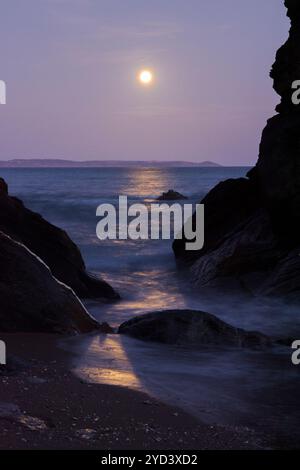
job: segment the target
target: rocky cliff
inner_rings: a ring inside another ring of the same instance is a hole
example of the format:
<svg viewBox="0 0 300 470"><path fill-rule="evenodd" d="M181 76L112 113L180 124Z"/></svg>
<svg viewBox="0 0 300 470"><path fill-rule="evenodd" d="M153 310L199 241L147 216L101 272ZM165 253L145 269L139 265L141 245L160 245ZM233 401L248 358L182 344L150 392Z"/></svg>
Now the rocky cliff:
<svg viewBox="0 0 300 470"><path fill-rule="evenodd" d="M296 0L286 0L285 4L288 9L288 15L291 20L291 27L288 41L277 51L276 60L271 71L271 76L274 81L274 89L281 97L281 102L277 107L278 114L269 120L263 132L260 148L259 159L254 169L249 172L248 176L260 189L263 204L267 209L271 217L273 227L276 233L285 244L294 245L299 243L300 229L300 105L296 106L292 101L292 83L300 78L300 2Z"/></svg>
<svg viewBox="0 0 300 470"><path fill-rule="evenodd" d="M287 13L292 22L288 40L277 52L276 59L271 71L275 91L281 96L281 103L276 107L277 114L269 120L262 136L257 164L248 174L246 178L225 181L216 186L201 202L205 204L205 244L203 250L196 252L185 252L185 240L175 240L173 248L177 258L188 262L198 285L205 286L237 285L242 288L260 294L275 294L300 298L300 114L300 107L292 103L292 83L300 78L300 0L286 0Z"/></svg>

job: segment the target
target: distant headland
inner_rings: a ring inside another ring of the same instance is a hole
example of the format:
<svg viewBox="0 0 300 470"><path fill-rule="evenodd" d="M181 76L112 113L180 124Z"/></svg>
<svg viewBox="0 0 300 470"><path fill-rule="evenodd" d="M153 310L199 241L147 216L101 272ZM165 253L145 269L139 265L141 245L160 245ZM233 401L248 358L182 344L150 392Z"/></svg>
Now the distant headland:
<svg viewBox="0 0 300 470"><path fill-rule="evenodd" d="M105 167L222 167L222 165L211 161L196 162L174 161L158 161L154 160L148 161L141 160L137 161L129 160L98 160L76 161L61 159L11 159L13 160L0 161L0 168L82 168Z"/></svg>

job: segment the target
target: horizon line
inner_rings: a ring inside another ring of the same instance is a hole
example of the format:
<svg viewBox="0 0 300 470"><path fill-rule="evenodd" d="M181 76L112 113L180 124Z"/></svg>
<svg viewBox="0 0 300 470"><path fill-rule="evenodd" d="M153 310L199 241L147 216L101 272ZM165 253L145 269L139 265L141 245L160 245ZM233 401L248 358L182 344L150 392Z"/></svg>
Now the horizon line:
<svg viewBox="0 0 300 470"><path fill-rule="evenodd" d="M33 163L45 164L45 165L49 162L50 165L57 163L75 164L81 165L102 164L108 166L110 164L114 165L117 164L120 166L128 164L132 165L136 164L140 164L171 165L177 164L190 166L206 166L204 165L215 167L251 167L254 165L248 164L229 164L221 163L210 160L197 161L189 160L188 161L182 160L134 160L128 159L124 160L116 159L101 159L79 160L74 160L66 158L59 158L55 157L45 158L37 158L23 157L21 158L15 158L3 160L0 159L0 166L7 164L7 165L14 164L24 164Z"/></svg>

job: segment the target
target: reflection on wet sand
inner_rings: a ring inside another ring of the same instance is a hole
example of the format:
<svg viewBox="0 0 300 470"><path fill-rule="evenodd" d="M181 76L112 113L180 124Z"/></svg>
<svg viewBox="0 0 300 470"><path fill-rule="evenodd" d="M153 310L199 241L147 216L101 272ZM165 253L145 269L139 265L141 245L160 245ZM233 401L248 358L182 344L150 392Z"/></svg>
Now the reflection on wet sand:
<svg viewBox="0 0 300 470"><path fill-rule="evenodd" d="M64 341L64 347L72 350L77 356L73 371L83 380L90 382L125 387L144 392L163 401L183 408L207 423L214 423L265 428L268 431L282 428L283 421L289 432L299 433L298 425L300 418L300 411L297 398L300 387L299 373L291 363L289 348L280 348L268 351L251 351L236 349L215 349L194 350L186 348L140 341L132 338L116 335L97 335L83 338L72 338Z"/></svg>
<svg viewBox="0 0 300 470"><path fill-rule="evenodd" d="M83 379L91 382L122 386L123 386L133 389L146 391L132 367L128 358L125 350L120 342L115 340L115 336L108 335L106 336L96 336L92 338L87 346L86 355L91 358L93 364L86 362L83 358L74 370L75 373ZM106 366L100 367L93 365L96 362L100 352L103 353L106 359Z"/></svg>

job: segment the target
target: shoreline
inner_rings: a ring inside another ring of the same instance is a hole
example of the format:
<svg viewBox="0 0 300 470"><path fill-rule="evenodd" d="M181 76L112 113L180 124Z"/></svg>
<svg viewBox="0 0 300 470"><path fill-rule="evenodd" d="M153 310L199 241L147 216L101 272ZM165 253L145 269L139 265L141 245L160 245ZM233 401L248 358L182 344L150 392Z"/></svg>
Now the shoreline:
<svg viewBox="0 0 300 470"><path fill-rule="evenodd" d="M255 449L278 448L283 447L269 436L261 435L252 429L204 424L183 410L165 404L144 393L117 386L88 383L75 376L71 370L72 353L59 348L57 342L65 337L56 335L33 333L1 333L1 339L6 341L8 364L0 369L0 449L87 449L110 450L145 449L191 449L195 450L210 449Z"/></svg>

